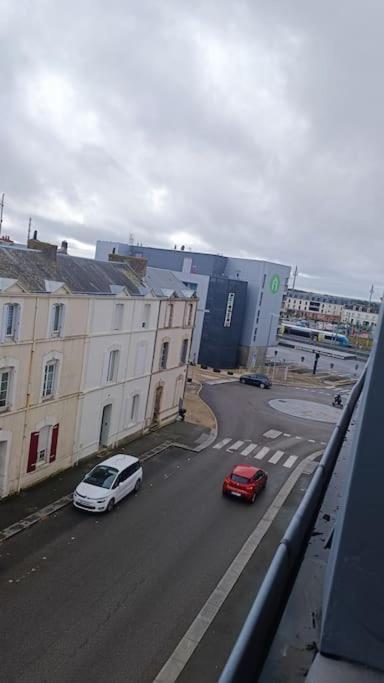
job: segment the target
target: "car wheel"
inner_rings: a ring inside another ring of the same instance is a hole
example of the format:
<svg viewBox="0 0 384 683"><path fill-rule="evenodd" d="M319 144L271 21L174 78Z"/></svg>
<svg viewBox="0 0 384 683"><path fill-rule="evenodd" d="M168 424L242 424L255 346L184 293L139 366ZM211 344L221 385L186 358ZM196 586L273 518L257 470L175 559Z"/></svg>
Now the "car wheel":
<svg viewBox="0 0 384 683"><path fill-rule="evenodd" d="M256 498L256 492L254 492L250 500L250 503L253 504L255 502Z"/></svg>
<svg viewBox="0 0 384 683"><path fill-rule="evenodd" d="M107 508L107 512L112 512L112 509L113 511L115 505L115 501L113 497L108 503Z"/></svg>
<svg viewBox="0 0 384 683"><path fill-rule="evenodd" d="M135 493L136 493L140 490L141 486L141 479L138 479L136 482L134 489Z"/></svg>
<svg viewBox="0 0 384 683"><path fill-rule="evenodd" d="M242 378L240 378L240 383L244 384L245 382L246 381Z"/></svg>
<svg viewBox="0 0 384 683"><path fill-rule="evenodd" d="M262 381L259 385L260 388L263 389L265 388L265 385Z"/></svg>

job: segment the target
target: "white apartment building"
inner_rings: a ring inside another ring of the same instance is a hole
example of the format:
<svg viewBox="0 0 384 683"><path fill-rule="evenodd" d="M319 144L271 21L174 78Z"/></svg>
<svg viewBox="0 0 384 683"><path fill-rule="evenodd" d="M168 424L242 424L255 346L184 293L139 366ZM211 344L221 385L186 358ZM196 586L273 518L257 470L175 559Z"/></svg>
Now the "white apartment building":
<svg viewBox="0 0 384 683"><path fill-rule="evenodd" d="M91 454L103 447L114 445L123 439L132 438L144 432L152 421L148 413L152 370L157 349L157 331L161 307L172 296L169 291L153 292L147 283L126 264L102 263L89 259L81 259L57 252L56 248L32 239L29 249L0 247L0 497L29 486ZM159 408L160 423L174 419L177 412L174 396L185 393L179 378L186 375L185 364L180 365L177 378L170 373L162 378L164 385ZM179 329L167 330L174 351L183 341ZM192 303L187 297L182 306Z"/></svg>
<svg viewBox="0 0 384 683"><path fill-rule="evenodd" d="M365 310L357 310L346 308L344 308L341 315L341 322L354 326L365 328L370 328L377 325L378 321L379 314L375 312Z"/></svg>
<svg viewBox="0 0 384 683"><path fill-rule="evenodd" d="M190 357L192 338L197 310L197 302L193 291L187 288L169 271L148 267L146 280L152 289L159 297L164 295L165 291L168 295L167 299L162 298L160 305L148 400L146 416L148 425L161 424L170 420L177 414L183 398L186 379L187 365Z"/></svg>
<svg viewBox="0 0 384 683"><path fill-rule="evenodd" d="M283 306L283 312L285 316L291 315L297 317L301 317L325 322L361 324L367 326L377 323L379 304L376 302L370 302L351 298L311 292L289 289L285 298Z"/></svg>

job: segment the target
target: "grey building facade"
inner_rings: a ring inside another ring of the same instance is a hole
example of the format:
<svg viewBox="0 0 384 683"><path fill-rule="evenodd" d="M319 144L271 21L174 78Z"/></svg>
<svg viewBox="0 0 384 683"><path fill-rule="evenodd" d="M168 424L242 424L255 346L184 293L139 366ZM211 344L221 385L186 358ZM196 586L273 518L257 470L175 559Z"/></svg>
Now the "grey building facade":
<svg viewBox="0 0 384 683"><path fill-rule="evenodd" d="M267 261L239 258L174 249L165 249L108 241L97 241L95 259L108 260L109 254L113 253L147 258L149 266L171 270L188 286L196 286L196 292L199 299L199 306L195 336L192 347L194 357L207 359L207 335L203 333L204 326L209 329L209 317L212 306L206 305L212 280L215 276L225 278L229 281L245 283L247 287L240 286L233 300L233 306L243 311L240 335L237 344L236 363L246 367L252 367L263 364L267 347L275 344L283 296L287 289L290 270L288 266ZM216 284L212 290L218 296L219 291L224 291ZM237 310L233 325L240 325ZM211 329L211 334L217 333L217 328L215 324ZM217 299L216 305L219 310L222 305ZM211 361L205 361L210 365L220 365ZM221 332L224 328L224 317L223 317ZM243 295L245 299L244 307L242 299ZM233 344L236 337L234 333Z"/></svg>

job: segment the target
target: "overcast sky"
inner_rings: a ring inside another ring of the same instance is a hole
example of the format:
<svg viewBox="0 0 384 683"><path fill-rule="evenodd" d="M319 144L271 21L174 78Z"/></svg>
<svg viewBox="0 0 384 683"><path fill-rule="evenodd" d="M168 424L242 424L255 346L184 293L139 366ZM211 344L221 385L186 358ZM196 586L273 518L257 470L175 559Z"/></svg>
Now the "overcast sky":
<svg viewBox="0 0 384 683"><path fill-rule="evenodd" d="M0 192L5 192L3 232L25 242L29 215L41 239L57 242L68 238L71 253L93 256L96 239L130 239L149 245L171 247L176 244L212 252L273 260L299 267L298 287L366 297L373 282L377 299L384 291L384 226L384 147L383 42L384 8L383 0L230 0L0 0Z"/></svg>

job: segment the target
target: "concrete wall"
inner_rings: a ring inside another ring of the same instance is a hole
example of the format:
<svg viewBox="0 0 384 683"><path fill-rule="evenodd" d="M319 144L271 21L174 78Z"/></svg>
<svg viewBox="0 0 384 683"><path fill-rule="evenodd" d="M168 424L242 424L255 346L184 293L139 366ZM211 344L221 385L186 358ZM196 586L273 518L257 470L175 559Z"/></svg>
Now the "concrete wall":
<svg viewBox="0 0 384 683"><path fill-rule="evenodd" d="M111 408L107 445L112 445L125 438L142 432L145 427L145 412L150 380L160 303L158 299L133 299L123 295L116 297L102 297L92 300L90 320L85 352L78 420L76 433L74 457L76 461L89 455L99 449L101 425L104 407L110 404ZM119 352L117 372L113 381L108 381L107 376L110 353L115 349ZM115 329L115 305L120 303L124 306L120 329ZM131 414L134 395L138 396L138 407L133 418ZM149 313L145 310L145 306L150 306Z"/></svg>
<svg viewBox="0 0 384 683"><path fill-rule="evenodd" d="M197 362L199 355L204 318L206 309L206 304L210 277L206 275L201 275L190 273L181 273L177 271L173 271L174 275L182 282L187 285L189 283L197 285L196 290L195 290L198 297L197 307L195 319L195 327L193 331L192 342L190 350L190 360L193 362Z"/></svg>
<svg viewBox="0 0 384 683"><path fill-rule="evenodd" d="M18 341L3 341L0 345L0 368L12 368L11 403L8 409L0 411L0 442L6 442L6 446L1 447L0 469L4 474L0 488L0 497L32 485L71 464L72 459L85 339L88 317L88 299L84 297L73 298L66 295L49 295L35 296L16 292L12 295L0 294L0 320L2 321L3 306L8 303L19 303L21 308ZM32 433L38 432L45 426L52 426L59 425L57 449L54 461L37 463L35 471L27 473L28 454ZM42 392L45 364L50 359L58 360L58 373L54 397L42 398ZM64 303L64 323L61 337L50 337L52 308L55 303Z"/></svg>
<svg viewBox="0 0 384 683"><path fill-rule="evenodd" d="M153 423L156 389L162 386L162 395L158 423L165 423L175 418L178 413L179 400L183 398L188 364L182 361L181 355L184 339L188 340L187 361L190 354L191 342L193 327L188 325L187 305L193 304L192 325L195 315L196 301L179 301L175 300L171 302L162 300L160 312L160 324L157 334L146 417L148 426ZM169 349L166 369L160 369L161 348L165 341L169 341ZM172 326L168 326L169 318L169 303L173 303L173 319Z"/></svg>
<svg viewBox="0 0 384 683"><path fill-rule="evenodd" d="M147 258L149 266L181 272L188 272L205 275L218 274L223 274L225 267L227 258L221 255L207 254L177 249L178 250L141 246L136 246L117 242L97 240L95 258L101 260L108 260L108 255L115 249L115 254L139 256Z"/></svg>

